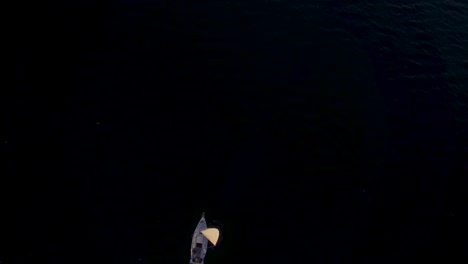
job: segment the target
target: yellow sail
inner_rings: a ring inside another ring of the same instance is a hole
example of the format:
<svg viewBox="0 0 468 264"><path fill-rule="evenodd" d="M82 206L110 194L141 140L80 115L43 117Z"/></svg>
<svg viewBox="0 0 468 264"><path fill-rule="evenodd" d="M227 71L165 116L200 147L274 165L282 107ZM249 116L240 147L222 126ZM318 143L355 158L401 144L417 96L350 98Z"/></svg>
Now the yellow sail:
<svg viewBox="0 0 468 264"><path fill-rule="evenodd" d="M218 241L219 235L219 230L215 228L209 228L202 231L200 232L215 246Z"/></svg>

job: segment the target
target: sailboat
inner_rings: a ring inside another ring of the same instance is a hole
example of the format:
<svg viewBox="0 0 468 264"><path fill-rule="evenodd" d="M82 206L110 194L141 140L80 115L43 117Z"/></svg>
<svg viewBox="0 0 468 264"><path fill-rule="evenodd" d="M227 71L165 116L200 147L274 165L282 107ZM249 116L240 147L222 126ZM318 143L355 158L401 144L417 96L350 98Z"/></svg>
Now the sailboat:
<svg viewBox="0 0 468 264"><path fill-rule="evenodd" d="M209 241L215 247L219 238L219 230L216 228L208 228L206 222L205 217L205 213L203 212L200 220L194 232L191 245L191 255L190 264L203 264L204 260L207 250Z"/></svg>

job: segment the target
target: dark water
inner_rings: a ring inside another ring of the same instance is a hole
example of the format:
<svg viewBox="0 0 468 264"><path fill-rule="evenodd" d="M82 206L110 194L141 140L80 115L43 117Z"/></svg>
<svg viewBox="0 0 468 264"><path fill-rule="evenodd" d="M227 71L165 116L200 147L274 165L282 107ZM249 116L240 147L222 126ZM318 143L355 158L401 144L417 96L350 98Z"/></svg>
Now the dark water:
<svg viewBox="0 0 468 264"><path fill-rule="evenodd" d="M3 220L2 236L8 245L0 250L4 263L188 263L190 239L202 211L224 224L222 244L208 254L205 263L388 263L433 260L449 264L466 252L468 241L462 227L466 222L468 97L468 6L461 1L269 1L105 1L97 4L86 1L56 5L44 12L39 4L17 14L30 22L19 26L15 38L15 90L7 90L4 98L4 174L2 178Z"/></svg>

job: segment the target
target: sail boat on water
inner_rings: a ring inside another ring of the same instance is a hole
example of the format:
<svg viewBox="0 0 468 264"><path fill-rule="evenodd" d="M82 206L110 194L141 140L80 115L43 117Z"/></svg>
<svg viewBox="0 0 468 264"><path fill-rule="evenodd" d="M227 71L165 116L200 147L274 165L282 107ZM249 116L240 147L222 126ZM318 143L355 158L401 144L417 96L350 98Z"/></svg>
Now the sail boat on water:
<svg viewBox="0 0 468 264"><path fill-rule="evenodd" d="M216 228L208 228L204 217L205 215L203 211L200 221L197 226L193 235L191 247L191 255L190 264L203 264L205 256L207 251L208 245L208 240L215 247L217 243L219 238L219 230Z"/></svg>

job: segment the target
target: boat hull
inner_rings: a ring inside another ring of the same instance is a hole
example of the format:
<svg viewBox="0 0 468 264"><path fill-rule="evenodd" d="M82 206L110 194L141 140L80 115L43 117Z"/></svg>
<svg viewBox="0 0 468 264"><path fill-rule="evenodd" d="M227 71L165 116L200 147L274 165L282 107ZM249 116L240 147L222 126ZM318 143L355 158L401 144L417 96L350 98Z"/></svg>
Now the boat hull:
<svg viewBox="0 0 468 264"><path fill-rule="evenodd" d="M206 221L204 217L204 212L196 228L192 238L190 264L203 264L206 253L207 252L208 240L201 232L203 230L207 229L207 226Z"/></svg>

